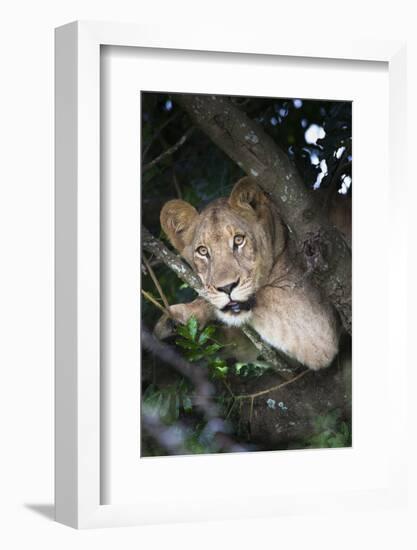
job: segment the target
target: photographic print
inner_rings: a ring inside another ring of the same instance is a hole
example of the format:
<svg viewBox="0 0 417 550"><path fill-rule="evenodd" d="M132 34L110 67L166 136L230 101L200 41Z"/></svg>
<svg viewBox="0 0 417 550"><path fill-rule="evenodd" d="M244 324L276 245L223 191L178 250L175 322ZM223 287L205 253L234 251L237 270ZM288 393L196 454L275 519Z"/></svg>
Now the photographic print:
<svg viewBox="0 0 417 550"><path fill-rule="evenodd" d="M352 102L344 101L215 95L179 94L162 91L141 92L141 219L142 223L141 274L141 457L348 447L352 446L351 353L352 315L351 311L352 127Z"/></svg>

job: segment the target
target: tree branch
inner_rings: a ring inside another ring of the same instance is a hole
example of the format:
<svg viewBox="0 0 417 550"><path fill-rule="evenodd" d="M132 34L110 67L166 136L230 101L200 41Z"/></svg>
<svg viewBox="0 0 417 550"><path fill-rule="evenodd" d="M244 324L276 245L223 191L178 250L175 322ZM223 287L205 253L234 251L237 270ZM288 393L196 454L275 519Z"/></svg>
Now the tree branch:
<svg viewBox="0 0 417 550"><path fill-rule="evenodd" d="M164 314L171 316L170 313L169 309L167 309L160 304L159 303L151 294L142 289L142 293L145 298L156 307Z"/></svg>
<svg viewBox="0 0 417 550"><path fill-rule="evenodd" d="M248 325L245 325L240 328L245 335L259 351L260 355L264 358L266 362L270 364L276 372L279 372L287 380L298 367L294 367L288 363L281 355L280 353L263 341L255 329Z"/></svg>
<svg viewBox="0 0 417 550"><path fill-rule="evenodd" d="M306 369L288 379L284 382L280 382L279 384L275 384L265 389L251 393L247 393L239 395L234 394L229 387L229 393L231 393L233 401L231 406L227 414L228 417L230 415L235 404L240 400L250 399L250 404L249 423L251 423L253 412L254 400L257 398L278 390L298 380L303 377L308 373L311 373L312 371L306 368Z"/></svg>
<svg viewBox="0 0 417 550"><path fill-rule="evenodd" d="M163 243L152 235L146 228L142 226L142 244L143 248L165 264L184 282L199 294L203 296L203 292L201 282L197 275L175 254L168 249Z"/></svg>
<svg viewBox="0 0 417 550"><path fill-rule="evenodd" d="M148 145L144 148L142 156L142 161L144 161L147 154L157 138L161 135L163 129L167 126L174 120L178 117L179 113L175 111L175 113L162 123L157 129L154 134L149 141Z"/></svg>
<svg viewBox="0 0 417 550"><path fill-rule="evenodd" d="M143 254L142 258L145 265L147 271L151 277L152 280L158 292L166 310L169 310L169 304L164 292L163 291L161 286L153 270L153 269L146 258Z"/></svg>
<svg viewBox="0 0 417 550"><path fill-rule="evenodd" d="M220 96L177 94L176 100L190 116L193 122L206 133L209 138L227 154L272 197L290 231L292 238L295 242L297 251L305 266L306 270L311 271L317 284L321 287L337 309L346 330L351 333L351 252L344 239L336 229L331 226L318 205L314 193L306 188L294 164L259 124L252 120L228 99Z"/></svg>
<svg viewBox="0 0 417 550"><path fill-rule="evenodd" d="M186 133L173 145L163 152L153 160L146 164L142 168L142 172L144 173L165 158L175 153L187 140L194 130L193 126L192 128L188 129Z"/></svg>

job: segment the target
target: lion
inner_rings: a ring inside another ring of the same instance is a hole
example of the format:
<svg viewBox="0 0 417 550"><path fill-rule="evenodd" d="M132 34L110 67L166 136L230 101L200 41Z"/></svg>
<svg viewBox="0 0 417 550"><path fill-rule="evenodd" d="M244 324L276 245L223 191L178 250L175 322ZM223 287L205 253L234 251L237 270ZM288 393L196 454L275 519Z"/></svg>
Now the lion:
<svg viewBox="0 0 417 550"><path fill-rule="evenodd" d="M329 366L338 352L340 329L335 312L330 304L291 258L288 248L287 230L274 203L252 179L244 177L235 184L229 197L216 199L205 207L200 213L190 204L182 200L170 200L163 206L160 216L161 226L173 246L198 274L203 286L201 297L190 303L170 306L170 314L178 322L185 323L193 314L201 326L216 318L229 327L240 327L245 324L251 325L265 342L294 360L311 369L316 370ZM162 318L155 331L161 330Z"/></svg>

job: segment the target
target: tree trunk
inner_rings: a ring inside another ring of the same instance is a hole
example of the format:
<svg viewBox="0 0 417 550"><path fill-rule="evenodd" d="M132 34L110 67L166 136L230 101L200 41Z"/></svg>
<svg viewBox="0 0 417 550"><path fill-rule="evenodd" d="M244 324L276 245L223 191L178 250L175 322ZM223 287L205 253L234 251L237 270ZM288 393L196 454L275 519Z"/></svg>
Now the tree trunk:
<svg viewBox="0 0 417 550"><path fill-rule="evenodd" d="M319 417L328 417L329 414L336 413L340 419L350 423L351 413L351 361L343 352L331 367L316 372L308 371L298 379L293 374L294 380L286 384L278 384L277 388L262 394L264 388L274 387L277 381L275 376L265 374L257 380L245 380L240 377L228 381L234 393L254 395L261 394L253 399L247 398L236 400L230 416L242 440L246 439L259 448L265 450L271 449L303 447L308 439L317 434L317 421Z"/></svg>

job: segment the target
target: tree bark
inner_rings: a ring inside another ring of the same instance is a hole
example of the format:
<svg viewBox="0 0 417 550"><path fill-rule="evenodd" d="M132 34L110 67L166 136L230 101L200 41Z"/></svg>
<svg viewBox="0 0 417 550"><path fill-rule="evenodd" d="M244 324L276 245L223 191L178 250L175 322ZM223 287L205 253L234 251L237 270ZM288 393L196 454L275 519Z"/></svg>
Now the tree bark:
<svg viewBox="0 0 417 550"><path fill-rule="evenodd" d="M198 276L174 253L167 248L161 241L156 238L142 225L142 245L144 249L168 266L181 280L196 291L199 295L203 295L201 282Z"/></svg>
<svg viewBox="0 0 417 550"><path fill-rule="evenodd" d="M231 415L235 425L240 427L242 431L241 437L246 433L249 442L257 444L263 449L276 449L283 445L285 449L290 442L292 448L298 448L297 442L304 442L314 434L316 429L315 423L320 416L326 416L332 411L338 411L342 420L349 421L351 417L351 361L342 354L341 358L330 368L315 372L310 370L298 380L280 388L261 395L253 400L245 399L237 401ZM235 393L248 393L254 395L276 383L276 379L271 375L265 374L258 379L245 381L241 376L229 381L230 385Z"/></svg>
<svg viewBox="0 0 417 550"><path fill-rule="evenodd" d="M227 154L272 197L277 206L295 244L297 253L307 272L311 273L318 285L325 293L336 308L346 331L351 333L351 251L341 234L331 225L319 205L313 192L306 188L294 164L259 124L252 120L228 99L218 96L177 94L176 100L189 115L194 123L219 147Z"/></svg>

